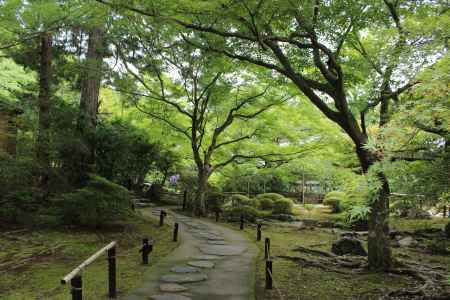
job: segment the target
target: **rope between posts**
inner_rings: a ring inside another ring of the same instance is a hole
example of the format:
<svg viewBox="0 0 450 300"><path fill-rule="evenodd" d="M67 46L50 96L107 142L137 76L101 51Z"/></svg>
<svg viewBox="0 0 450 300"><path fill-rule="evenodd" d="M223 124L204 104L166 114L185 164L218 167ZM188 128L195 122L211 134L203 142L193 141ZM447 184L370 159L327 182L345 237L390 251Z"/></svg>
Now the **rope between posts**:
<svg viewBox="0 0 450 300"><path fill-rule="evenodd" d="M279 295L279 297L283 300L285 299L281 293L281 292L278 288L276 284L273 284L273 286L274 286L276 290ZM275 281L271 271L269 270L266 271L268 272L270 277L271 277L273 283L275 283Z"/></svg>

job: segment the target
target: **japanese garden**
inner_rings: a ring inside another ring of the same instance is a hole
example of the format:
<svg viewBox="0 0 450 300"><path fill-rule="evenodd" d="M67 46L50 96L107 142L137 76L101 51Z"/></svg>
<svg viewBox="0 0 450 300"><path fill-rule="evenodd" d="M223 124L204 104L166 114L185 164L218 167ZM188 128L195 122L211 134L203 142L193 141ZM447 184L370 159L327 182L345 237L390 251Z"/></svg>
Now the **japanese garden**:
<svg viewBox="0 0 450 300"><path fill-rule="evenodd" d="M445 0L195 0L59 0L0 0L0 300L88 299L223 300L308 300L313 299L450 300L450 4Z"/></svg>

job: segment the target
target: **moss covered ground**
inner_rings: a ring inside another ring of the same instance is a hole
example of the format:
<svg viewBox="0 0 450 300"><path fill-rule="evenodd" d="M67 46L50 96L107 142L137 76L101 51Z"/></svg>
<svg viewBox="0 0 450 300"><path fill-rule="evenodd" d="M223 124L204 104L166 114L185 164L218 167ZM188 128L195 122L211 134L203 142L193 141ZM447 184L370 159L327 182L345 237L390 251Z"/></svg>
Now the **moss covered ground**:
<svg viewBox="0 0 450 300"><path fill-rule="evenodd" d="M339 233L328 229L317 228L311 229L301 229L283 226L279 223L263 226L262 242L256 242L256 230L255 226L247 226L244 230L250 240L255 241L259 248L259 256L257 260L256 289L257 299L304 300L377 299L387 291L407 287L412 287L418 285L410 277L379 273L357 274L348 275L327 271L312 267L302 268L298 263L278 256L298 256L314 261L314 256L295 251L296 245L330 252L332 243L339 238ZM444 267L450 273L450 256L428 254L412 248L393 248L394 256L410 259L424 264ZM448 220L439 219L423 220L408 220L392 218L391 225L394 230L412 231L427 228L442 228ZM268 291L264 289L265 280L264 237L269 237L271 241L271 254L273 262L274 289ZM325 208L305 208L296 206L295 213L301 218L324 220L333 220L339 217L331 213ZM230 223L226 225L238 230L239 225Z"/></svg>
<svg viewBox="0 0 450 300"><path fill-rule="evenodd" d="M158 227L156 222L139 214L126 222L120 223L97 230L65 228L61 229L37 228L0 228L0 299L4 300L57 299L68 299L70 295L69 286L60 284L61 278L79 264L106 244L114 240L118 242L117 255L117 286L119 296L140 285L144 273L152 271L152 266L142 266L139 250L144 236L150 237L155 240L154 251L151 255L151 261L155 262L171 252L178 244L171 241L172 235L172 230L170 226ZM106 254L82 271L84 299L107 299L107 263Z"/></svg>

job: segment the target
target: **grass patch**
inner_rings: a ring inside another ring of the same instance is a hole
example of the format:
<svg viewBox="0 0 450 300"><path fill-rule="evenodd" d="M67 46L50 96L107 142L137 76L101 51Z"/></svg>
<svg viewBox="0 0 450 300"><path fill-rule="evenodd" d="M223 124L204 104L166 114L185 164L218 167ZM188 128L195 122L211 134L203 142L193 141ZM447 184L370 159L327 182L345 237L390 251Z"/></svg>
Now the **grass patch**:
<svg viewBox="0 0 450 300"><path fill-rule="evenodd" d="M0 270L0 299L7 300L44 299L59 300L68 299L70 295L69 286L61 286L59 282L61 278L93 253L114 239L118 242L117 255L117 287L119 296L140 285L145 273L152 271L153 267L141 265L141 257L139 251L144 236L152 237L155 241L154 250L151 256L152 265L169 253L176 247L177 243L172 242L172 230L170 226L158 227L157 222L145 217L138 215L128 222L115 225L98 231L67 229L58 230L54 229L29 229L7 237L4 230L0 232L0 264L8 262L14 262L18 264L31 256L33 258L14 269ZM83 294L85 299L107 299L107 262L106 255L102 257L83 271ZM33 255L53 247L57 247L54 251L40 255Z"/></svg>

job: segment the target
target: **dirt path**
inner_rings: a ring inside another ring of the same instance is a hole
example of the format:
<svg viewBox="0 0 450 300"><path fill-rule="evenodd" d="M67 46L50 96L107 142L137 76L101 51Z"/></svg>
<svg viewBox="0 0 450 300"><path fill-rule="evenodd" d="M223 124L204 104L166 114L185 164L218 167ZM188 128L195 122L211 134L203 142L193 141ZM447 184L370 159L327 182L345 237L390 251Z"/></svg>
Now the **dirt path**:
<svg viewBox="0 0 450 300"><path fill-rule="evenodd" d="M179 237L181 245L155 266L156 271L152 272L144 281L144 285L122 299L127 300L153 299L158 300L204 300L208 299L221 300L244 300L255 299L254 293L255 261L257 250L256 246L245 238L240 232L209 222L170 213L169 221L180 223ZM155 216L159 215L159 209L155 208L152 212L148 210L144 211L145 214Z"/></svg>

